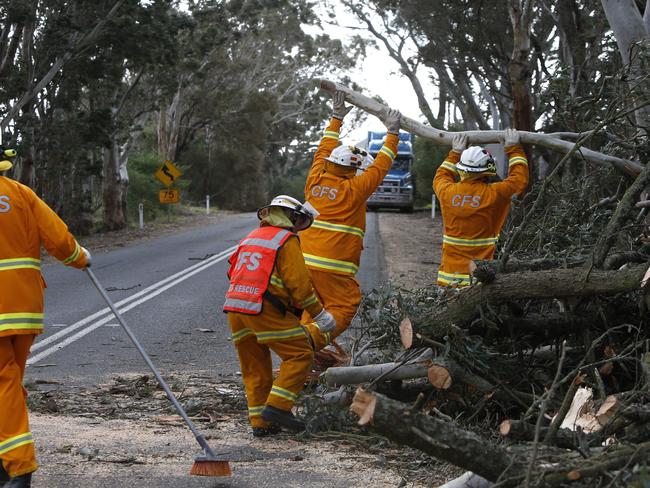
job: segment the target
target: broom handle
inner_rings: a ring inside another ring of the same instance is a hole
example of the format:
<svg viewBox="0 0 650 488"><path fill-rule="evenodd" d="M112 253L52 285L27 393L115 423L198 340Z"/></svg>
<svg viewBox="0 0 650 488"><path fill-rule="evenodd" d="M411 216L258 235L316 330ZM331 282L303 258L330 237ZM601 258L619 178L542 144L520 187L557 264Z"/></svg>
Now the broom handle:
<svg viewBox="0 0 650 488"><path fill-rule="evenodd" d="M138 350L140 354L151 370L168 397L195 437L197 441L207 454L214 455L211 449L202 435L196 428L194 424L188 416L183 408L160 374L148 355L123 318L99 282L93 271L88 267L83 269L87 274L94 285L108 305L124 330Z"/></svg>

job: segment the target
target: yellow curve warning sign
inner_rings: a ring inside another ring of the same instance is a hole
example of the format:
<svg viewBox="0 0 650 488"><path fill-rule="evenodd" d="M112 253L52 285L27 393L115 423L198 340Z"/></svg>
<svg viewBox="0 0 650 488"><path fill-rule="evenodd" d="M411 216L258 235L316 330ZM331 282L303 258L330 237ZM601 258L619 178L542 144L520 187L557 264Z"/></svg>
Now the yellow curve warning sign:
<svg viewBox="0 0 650 488"><path fill-rule="evenodd" d="M162 165L154 174L165 186L171 186L175 181L179 179L182 173L171 161L165 160Z"/></svg>

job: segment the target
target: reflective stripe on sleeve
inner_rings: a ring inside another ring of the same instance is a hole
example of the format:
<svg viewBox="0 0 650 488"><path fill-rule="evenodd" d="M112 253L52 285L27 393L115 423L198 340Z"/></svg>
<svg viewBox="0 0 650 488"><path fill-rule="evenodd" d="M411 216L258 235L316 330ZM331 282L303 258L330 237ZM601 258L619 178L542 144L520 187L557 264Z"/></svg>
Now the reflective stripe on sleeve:
<svg viewBox="0 0 650 488"><path fill-rule="evenodd" d="M33 438L31 432L26 432L0 442L0 455L4 454L12 450L24 445L34 443Z"/></svg>
<svg viewBox="0 0 650 488"><path fill-rule="evenodd" d="M41 262L39 259L29 258L16 258L12 259L4 259L0 260L0 271L5 271L15 269L31 269L40 270L41 266Z"/></svg>
<svg viewBox="0 0 650 488"><path fill-rule="evenodd" d="M270 284L282 289L286 288L286 287L282 279L277 276L278 275L273 274L270 279Z"/></svg>
<svg viewBox="0 0 650 488"><path fill-rule="evenodd" d="M306 333L304 328L302 326L294 328L288 329L275 331L271 331L255 332L258 342L262 343L269 342L287 340L305 337Z"/></svg>
<svg viewBox="0 0 650 488"><path fill-rule="evenodd" d="M447 161L445 161L441 164L441 168L444 168L453 172L458 173L458 169L457 169L455 164L451 162Z"/></svg>
<svg viewBox="0 0 650 488"><path fill-rule="evenodd" d="M74 252L67 258L62 261L63 264L69 264L75 261L79 255L81 251L81 246L77 243L79 242L75 242L76 246Z"/></svg>
<svg viewBox="0 0 650 488"><path fill-rule="evenodd" d="M303 254L306 266L334 271L338 271L346 274L355 275L358 270L358 266L354 263L327 258L305 253Z"/></svg>
<svg viewBox="0 0 650 488"><path fill-rule="evenodd" d="M358 236L363 239L366 233L360 228L352 226L348 226L340 224L336 224L315 219L311 227L316 228L338 232L347 233Z"/></svg>
<svg viewBox="0 0 650 488"><path fill-rule="evenodd" d="M276 385L273 385L270 394L273 395L295 402L297 400L298 396L298 395L290 391L280 387Z"/></svg>
<svg viewBox="0 0 650 488"><path fill-rule="evenodd" d="M454 237L443 235L443 244L448 244L460 246L468 246L473 247L490 246L495 245L498 240L498 236L496 237L483 238L473 239L466 239Z"/></svg>
<svg viewBox="0 0 650 488"><path fill-rule="evenodd" d="M509 160L509 167L514 165L517 164L523 164L527 166L528 164L528 162L526 158L519 156L517 156L510 159Z"/></svg>
<svg viewBox="0 0 650 488"><path fill-rule="evenodd" d="M302 302L300 304L300 308L306 308L316 303L317 302L317 298L315 294L313 292L309 297Z"/></svg>
<svg viewBox="0 0 650 488"><path fill-rule="evenodd" d="M391 160L395 158L396 156L396 154L390 149L387 146L383 145L379 152L388 155L391 159Z"/></svg>
<svg viewBox="0 0 650 488"><path fill-rule="evenodd" d="M231 338L233 343L236 343L240 341L249 336L254 334L252 330L248 328L244 328L232 334Z"/></svg>
<svg viewBox="0 0 650 488"><path fill-rule="evenodd" d="M334 139L338 141L339 139L339 133L335 131L329 131L325 130L323 134L323 138L330 138Z"/></svg>
<svg viewBox="0 0 650 488"><path fill-rule="evenodd" d="M437 279L439 283L447 285L459 285L464 286L470 284L470 275L466 274L456 273L446 273L439 270Z"/></svg>
<svg viewBox="0 0 650 488"><path fill-rule="evenodd" d="M19 330L40 329L44 329L43 320L44 316L43 313L6 313L4 314L0 314L0 332L8 330Z"/></svg>

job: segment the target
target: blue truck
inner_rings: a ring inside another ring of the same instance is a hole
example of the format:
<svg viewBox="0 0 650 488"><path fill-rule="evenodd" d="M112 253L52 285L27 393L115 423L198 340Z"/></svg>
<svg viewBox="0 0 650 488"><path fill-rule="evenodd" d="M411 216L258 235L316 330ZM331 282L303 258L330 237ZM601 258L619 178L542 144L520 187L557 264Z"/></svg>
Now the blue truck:
<svg viewBox="0 0 650 488"><path fill-rule="evenodd" d="M390 170L380 185L367 202L368 208L396 208L403 212L413 212L415 196L414 180L412 174L414 156L413 151L413 137L410 133L400 132L399 137L398 152ZM375 158L382 146L386 136L386 132L378 132L368 131L367 150Z"/></svg>

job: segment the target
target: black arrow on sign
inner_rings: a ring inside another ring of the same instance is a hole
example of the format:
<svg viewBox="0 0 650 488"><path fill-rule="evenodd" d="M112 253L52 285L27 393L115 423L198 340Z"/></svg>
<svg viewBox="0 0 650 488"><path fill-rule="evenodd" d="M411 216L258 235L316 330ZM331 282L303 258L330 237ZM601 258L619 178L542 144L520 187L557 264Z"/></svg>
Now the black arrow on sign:
<svg viewBox="0 0 650 488"><path fill-rule="evenodd" d="M163 165L162 170L163 174L164 174L169 177L172 182L173 182L175 178L174 177L167 165L165 165L167 164Z"/></svg>

